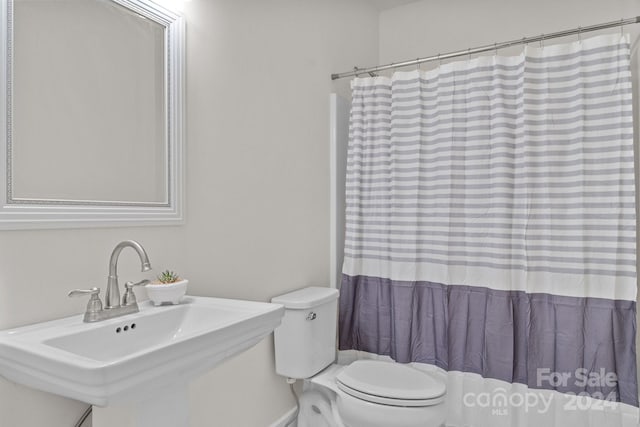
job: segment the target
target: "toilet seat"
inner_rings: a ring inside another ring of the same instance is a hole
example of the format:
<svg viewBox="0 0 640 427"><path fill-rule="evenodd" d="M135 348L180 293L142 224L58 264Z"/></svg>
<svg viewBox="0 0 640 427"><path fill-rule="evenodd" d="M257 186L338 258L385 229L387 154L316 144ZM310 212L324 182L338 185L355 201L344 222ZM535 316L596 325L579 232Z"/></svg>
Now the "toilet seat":
<svg viewBox="0 0 640 427"><path fill-rule="evenodd" d="M392 406L409 407L423 407L435 405L444 401L446 390L445 383L427 373L402 364L372 360L359 360L344 368L336 377L336 382L339 389L354 397L368 402Z"/></svg>

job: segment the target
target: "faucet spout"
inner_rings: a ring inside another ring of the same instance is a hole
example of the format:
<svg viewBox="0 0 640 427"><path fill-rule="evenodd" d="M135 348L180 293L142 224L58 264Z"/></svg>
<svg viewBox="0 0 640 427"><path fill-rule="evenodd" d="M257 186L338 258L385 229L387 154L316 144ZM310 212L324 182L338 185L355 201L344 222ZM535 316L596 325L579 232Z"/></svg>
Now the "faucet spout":
<svg viewBox="0 0 640 427"><path fill-rule="evenodd" d="M116 245L111 255L109 265L109 273L105 297L105 309L117 308L121 306L120 295L117 272L117 265L120 253L125 247L131 247L136 251L141 261L141 271L143 272L151 270L151 266L146 252L140 243L133 240L125 240Z"/></svg>

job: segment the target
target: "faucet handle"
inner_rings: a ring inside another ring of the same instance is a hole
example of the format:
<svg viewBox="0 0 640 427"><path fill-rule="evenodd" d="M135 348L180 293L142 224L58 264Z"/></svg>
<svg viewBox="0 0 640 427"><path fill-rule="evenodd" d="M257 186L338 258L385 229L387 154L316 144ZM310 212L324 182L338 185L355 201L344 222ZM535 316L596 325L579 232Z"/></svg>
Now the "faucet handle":
<svg viewBox="0 0 640 427"><path fill-rule="evenodd" d="M123 297L122 305L125 306L133 305L137 305L137 302L135 294L133 291L134 287L148 284L150 281L145 279L136 283L129 281L125 283L125 293Z"/></svg>
<svg viewBox="0 0 640 427"><path fill-rule="evenodd" d="M69 297L74 297L86 295L92 295L93 299L93 295L97 295L100 293L100 289L96 287L94 287L90 289L81 290L83 289L78 289L70 291L68 294Z"/></svg>
<svg viewBox="0 0 640 427"><path fill-rule="evenodd" d="M96 287L92 287L94 288L84 290L78 289L70 291L68 294L69 297L77 297L79 296L90 295L90 298L88 302L84 316L84 322L93 322L98 320L98 314L103 310L103 306L101 301L99 297L100 289Z"/></svg>

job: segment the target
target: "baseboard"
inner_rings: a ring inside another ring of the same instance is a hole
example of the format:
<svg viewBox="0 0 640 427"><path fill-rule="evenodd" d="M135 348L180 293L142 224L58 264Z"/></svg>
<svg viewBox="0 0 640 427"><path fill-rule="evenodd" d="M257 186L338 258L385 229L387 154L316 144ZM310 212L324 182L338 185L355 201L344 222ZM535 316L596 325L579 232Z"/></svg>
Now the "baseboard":
<svg viewBox="0 0 640 427"><path fill-rule="evenodd" d="M295 419L297 412L297 408L295 407L288 411L281 417L268 427L297 427L297 422Z"/></svg>

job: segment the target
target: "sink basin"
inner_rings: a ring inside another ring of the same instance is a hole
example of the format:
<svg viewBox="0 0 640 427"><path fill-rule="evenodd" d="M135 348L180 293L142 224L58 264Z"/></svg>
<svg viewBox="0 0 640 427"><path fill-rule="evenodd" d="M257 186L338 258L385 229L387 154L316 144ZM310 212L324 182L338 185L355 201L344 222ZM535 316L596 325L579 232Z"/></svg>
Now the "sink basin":
<svg viewBox="0 0 640 427"><path fill-rule="evenodd" d="M279 325L284 312L283 307L277 304L203 297L186 297L180 305L154 307L148 302L140 305L140 312L96 323L84 323L80 315L0 332L0 375L21 384L98 406L105 406L150 395L155 391L169 388L175 383L184 383L216 366L224 360L253 346Z"/></svg>

